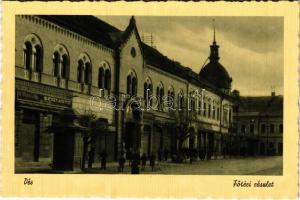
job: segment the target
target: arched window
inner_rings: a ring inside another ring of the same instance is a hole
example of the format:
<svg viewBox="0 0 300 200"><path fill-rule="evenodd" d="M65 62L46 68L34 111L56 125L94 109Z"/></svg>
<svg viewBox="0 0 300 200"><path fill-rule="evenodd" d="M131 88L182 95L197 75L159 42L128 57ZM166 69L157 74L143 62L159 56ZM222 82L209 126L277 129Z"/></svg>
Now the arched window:
<svg viewBox="0 0 300 200"><path fill-rule="evenodd" d="M130 72L127 76L127 94L132 95L137 95L137 86L138 88L137 82L137 78L135 73L134 72Z"/></svg>
<svg viewBox="0 0 300 200"><path fill-rule="evenodd" d="M99 70L98 73L98 87L102 89L109 90L111 89L111 71L109 65L106 61L102 61L100 64Z"/></svg>
<svg viewBox="0 0 300 200"><path fill-rule="evenodd" d="M216 114L216 109L213 101L212 108L212 118L215 119L216 117L215 112Z"/></svg>
<svg viewBox="0 0 300 200"><path fill-rule="evenodd" d="M100 66L98 73L98 88L103 89L104 85L104 69L101 67Z"/></svg>
<svg viewBox="0 0 300 200"><path fill-rule="evenodd" d="M43 51L42 44L39 38L34 34L30 34L25 37L23 50L24 64L24 68L31 72L32 71L40 73L42 72L43 62Z"/></svg>
<svg viewBox="0 0 300 200"><path fill-rule="evenodd" d="M32 60L31 62L32 54L32 46L30 42L26 42L24 46L24 61L25 69L30 70L31 70L31 64Z"/></svg>
<svg viewBox="0 0 300 200"><path fill-rule="evenodd" d="M110 90L111 88L111 73L109 69L106 69L105 72L105 86L104 86L106 90Z"/></svg>
<svg viewBox="0 0 300 200"><path fill-rule="evenodd" d="M184 95L182 89L178 94L178 99L177 97L178 101L178 107L180 110L184 108Z"/></svg>
<svg viewBox="0 0 300 200"><path fill-rule="evenodd" d="M156 90L156 94L158 102L158 110L163 110L163 103L164 89L162 83L159 83Z"/></svg>
<svg viewBox="0 0 300 200"><path fill-rule="evenodd" d="M77 74L77 81L80 83L84 82L82 81L83 75L83 71L84 65L82 60L80 60L78 61Z"/></svg>
<svg viewBox="0 0 300 200"><path fill-rule="evenodd" d="M68 57L65 53L62 57L62 72L61 70L62 75L61 73L62 78L67 79L68 79L68 75L69 59Z"/></svg>
<svg viewBox="0 0 300 200"><path fill-rule="evenodd" d="M151 80L148 77L144 84L144 94L145 106L152 106L151 96L153 92L153 89Z"/></svg>
<svg viewBox="0 0 300 200"><path fill-rule="evenodd" d="M84 83L88 85L91 84L91 66L89 62L86 62L85 65L84 79Z"/></svg>
<svg viewBox="0 0 300 200"><path fill-rule="evenodd" d="M90 86L92 83L92 65L89 56L85 53L81 53L78 60L77 75L77 79L79 83L83 83Z"/></svg>
<svg viewBox="0 0 300 200"><path fill-rule="evenodd" d="M127 94L131 94L131 75L128 75L127 78Z"/></svg>
<svg viewBox="0 0 300 200"><path fill-rule="evenodd" d="M42 61L43 61L42 56L43 56L42 47L40 45L36 45L35 48L35 62L34 71L41 73L42 71L43 64Z"/></svg>
<svg viewBox="0 0 300 200"><path fill-rule="evenodd" d="M136 77L133 77L132 80L132 95L136 95L137 93L137 81Z"/></svg>
<svg viewBox="0 0 300 200"><path fill-rule="evenodd" d="M67 50L66 47L60 44L59 44L55 46L53 56L53 73L55 77L58 77L64 79L68 79L69 77L69 55Z"/></svg>
<svg viewBox="0 0 300 200"><path fill-rule="evenodd" d="M208 118L211 118L211 103L209 101L208 106L208 112L207 110L208 114Z"/></svg>
<svg viewBox="0 0 300 200"><path fill-rule="evenodd" d="M168 92L168 98L167 96L168 103L168 107L170 108L174 108L175 106L175 95L173 86L170 86Z"/></svg>
<svg viewBox="0 0 300 200"><path fill-rule="evenodd" d="M53 55L53 62L54 76L57 77L59 76L59 71L60 71L59 69L60 65L59 67L60 63L60 56L58 52L55 52Z"/></svg>

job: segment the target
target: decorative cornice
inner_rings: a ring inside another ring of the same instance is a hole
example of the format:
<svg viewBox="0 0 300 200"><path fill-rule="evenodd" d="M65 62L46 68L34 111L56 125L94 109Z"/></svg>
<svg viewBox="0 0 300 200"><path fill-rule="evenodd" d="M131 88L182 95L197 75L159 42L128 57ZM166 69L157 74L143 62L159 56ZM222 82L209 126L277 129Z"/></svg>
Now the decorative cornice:
<svg viewBox="0 0 300 200"><path fill-rule="evenodd" d="M102 50L104 50L108 52L113 54L114 52L114 50L107 47L90 39L83 36L60 26L54 23L48 21L37 16L31 15L19 15L20 17L36 24L42 26L47 29L63 35L83 43L99 49Z"/></svg>

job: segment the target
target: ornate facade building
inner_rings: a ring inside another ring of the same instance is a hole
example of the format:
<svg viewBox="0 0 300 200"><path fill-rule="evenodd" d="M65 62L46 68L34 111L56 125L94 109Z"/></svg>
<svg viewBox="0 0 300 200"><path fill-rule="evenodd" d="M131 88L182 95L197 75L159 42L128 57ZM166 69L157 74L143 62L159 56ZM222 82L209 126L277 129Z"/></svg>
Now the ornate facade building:
<svg viewBox="0 0 300 200"><path fill-rule="evenodd" d="M93 162L99 162L99 154L103 151L107 151L109 160L117 160L120 154L136 151L147 154L156 153L160 149L168 149L171 155L175 154L183 148L188 149L195 149L200 157L208 159L228 154L234 141L230 136L232 128L234 99L231 92L231 78L226 70L219 62L218 46L215 39L210 47L211 51L208 64L197 73L175 61L171 60L154 48L141 41L134 17L131 18L124 32L93 16L40 16L18 15L16 19L15 52L15 149L16 169L29 163L34 162L44 165L51 165L53 169L64 170L73 170L80 169L87 158L87 154L93 155Z"/></svg>

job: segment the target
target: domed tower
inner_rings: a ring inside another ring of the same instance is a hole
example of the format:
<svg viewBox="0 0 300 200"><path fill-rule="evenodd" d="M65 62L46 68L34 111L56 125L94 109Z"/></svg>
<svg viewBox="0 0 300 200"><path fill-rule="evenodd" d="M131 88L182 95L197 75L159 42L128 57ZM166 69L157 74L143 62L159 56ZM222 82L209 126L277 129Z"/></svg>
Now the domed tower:
<svg viewBox="0 0 300 200"><path fill-rule="evenodd" d="M220 60L218 49L219 51L219 45L217 45L215 34L215 26L214 28L214 33L213 42L211 46L210 44L210 50L209 63L207 64L201 69L199 74L201 78L206 80L221 90L226 93L229 93L231 89L231 85L232 79L225 68L219 62L219 58Z"/></svg>

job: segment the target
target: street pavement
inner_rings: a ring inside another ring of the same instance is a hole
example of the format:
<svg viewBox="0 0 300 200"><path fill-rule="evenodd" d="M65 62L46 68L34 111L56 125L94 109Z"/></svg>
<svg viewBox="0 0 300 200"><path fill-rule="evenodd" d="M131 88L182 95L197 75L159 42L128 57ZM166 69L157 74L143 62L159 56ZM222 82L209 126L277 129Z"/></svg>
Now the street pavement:
<svg viewBox="0 0 300 200"><path fill-rule="evenodd" d="M164 161L157 163L153 172L152 172L148 162L144 172L140 170L140 174L168 174L201 175L282 175L283 165L282 156L272 156L270 157L261 157L239 158L235 158L225 159L197 161L190 164L189 162L181 164L173 163ZM127 161L123 173L118 172L118 167L117 163L109 163L106 170L101 170L100 167L94 166L96 167L92 169L88 169L83 173L93 173L114 174L116 173L121 174L130 174L130 167Z"/></svg>
<svg viewBox="0 0 300 200"><path fill-rule="evenodd" d="M143 171L140 170L140 174L166 174L173 175L171 174L194 175L282 175L283 167L283 163L282 156L271 156L267 157L259 157L237 158L231 158L211 160L197 161L193 162L192 164L188 162L180 164L168 161L156 162L156 165L154 171L151 171L148 160L145 170ZM25 166L16 171L16 173L69 173L104 174L131 174L131 169L127 161L125 164L124 172L118 172L118 162L111 162L107 164L107 170L100 170L100 163L94 163L92 169L86 169L82 172L66 171L54 171L49 167L43 168L37 165L30 167Z"/></svg>

